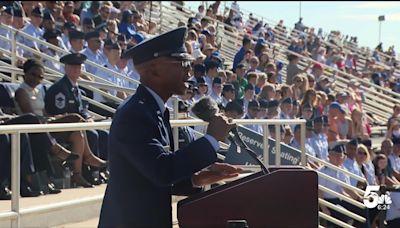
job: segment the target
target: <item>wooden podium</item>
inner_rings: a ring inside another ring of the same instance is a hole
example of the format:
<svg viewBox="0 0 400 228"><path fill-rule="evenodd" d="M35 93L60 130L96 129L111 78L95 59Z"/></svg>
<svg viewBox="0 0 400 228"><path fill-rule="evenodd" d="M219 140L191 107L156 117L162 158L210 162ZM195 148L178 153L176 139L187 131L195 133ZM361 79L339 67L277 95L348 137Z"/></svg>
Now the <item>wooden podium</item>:
<svg viewBox="0 0 400 228"><path fill-rule="evenodd" d="M259 172L212 189L189 197L178 202L178 209L177 214L180 228L195 227L226 227L226 222L229 220L243 219L247 221L249 228L262 227L318 227L319 222L318 211L318 177L316 172L310 170L306 170L301 167L282 167L278 168L270 168L270 173L265 175L261 172Z"/></svg>

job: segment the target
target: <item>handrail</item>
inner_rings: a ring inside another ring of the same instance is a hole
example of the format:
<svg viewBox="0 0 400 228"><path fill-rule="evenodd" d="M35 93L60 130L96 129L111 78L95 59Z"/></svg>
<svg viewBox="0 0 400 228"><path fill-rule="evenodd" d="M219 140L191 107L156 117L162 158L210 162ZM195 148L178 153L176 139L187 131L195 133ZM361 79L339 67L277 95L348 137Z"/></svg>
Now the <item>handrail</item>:
<svg viewBox="0 0 400 228"><path fill-rule="evenodd" d="M319 217L329 221L339 226L346 228L355 228L355 227L341 221L337 219L322 212L319 212Z"/></svg>
<svg viewBox="0 0 400 228"><path fill-rule="evenodd" d="M320 204L328 207L345 215L358 221L364 223L366 222L366 219L363 217L348 210L341 207L339 207L323 199L319 198L318 200Z"/></svg>
<svg viewBox="0 0 400 228"><path fill-rule="evenodd" d="M321 163L326 166L337 171L340 171L345 174L350 176L352 178L363 182L368 183L366 179L357 175L354 174L350 172L345 169L342 169L330 163L318 158L308 154L305 155L310 159L319 163Z"/></svg>
<svg viewBox="0 0 400 228"><path fill-rule="evenodd" d="M82 96L83 100L87 101L92 104L96 106L106 110L110 112L115 113L116 110L113 108L94 100L89 98L85 96ZM91 86L89 86L91 89L93 91L97 92L102 95L110 99L118 102L122 102L122 99L121 99L99 89ZM62 74L58 72L45 66L44 66L47 70L55 73L56 74ZM88 86L82 85L83 87L87 88ZM25 59L25 57L21 57L19 58ZM47 82L51 83L48 81L47 81ZM36 51L35 49L34 51ZM5 62L4 64L6 64Z"/></svg>
<svg viewBox="0 0 400 228"><path fill-rule="evenodd" d="M105 83L90 81L79 78L78 81L79 84L84 84L90 86L96 86L100 88L111 89L119 91L127 92L132 93L136 91L135 89L106 84ZM0 66L0 72L14 73L12 72L14 72L20 75L23 75L23 70L19 68L9 67L4 66ZM58 79L62 78L62 76L54 74L46 73L43 75L48 78L53 78Z"/></svg>
<svg viewBox="0 0 400 228"><path fill-rule="evenodd" d="M328 175L323 173L318 170L313 170L318 173L317 174L323 178L335 183L343 187L354 191L359 193L360 194L364 195L365 193L366 192L358 188L344 182L340 180L333 178Z"/></svg>
<svg viewBox="0 0 400 228"><path fill-rule="evenodd" d="M351 198L336 192L332 190L321 185L320 186L319 184L318 189L324 192L326 192L337 197L355 206L356 206L361 209L365 209L366 208L365 205Z"/></svg>
<svg viewBox="0 0 400 228"><path fill-rule="evenodd" d="M311 58L297 53L289 50L285 47L287 53L293 54L299 57L306 59L311 62L314 63L318 63L322 65L325 69L329 69L337 73L337 76L341 77L338 75L341 74L350 78L351 79L355 79L361 83L362 84L368 84L373 87L379 89L399 98L400 98L400 94L395 93L392 91L386 89L386 88L376 85L372 83L365 82L365 81L357 77L329 66L327 65L314 60ZM207 17L208 19L213 21L214 22L222 23L224 26L235 29L235 27L231 26L212 18ZM272 43L268 41L264 41L268 44L272 46L279 47L274 43ZM257 38L257 37L251 34L249 35L253 38ZM178 5L180 4L172 3L174 5ZM186 7L185 10L188 10ZM193 11L189 10L190 11L193 13ZM225 29L224 32L226 32ZM248 35L250 34L245 34Z"/></svg>
<svg viewBox="0 0 400 228"><path fill-rule="evenodd" d="M0 24L0 28L6 28L6 29L21 35L41 44L59 52L65 54L69 54L69 52L61 48L42 40L32 36L20 30ZM139 84L140 82L134 79L125 76L117 72L111 70L107 68L89 60L86 60L85 63L89 63L88 64L108 73L112 74L117 77L128 81L134 83ZM1 36L0 35L0 39L4 39L3 38L7 41L8 40ZM19 44L17 45L22 45L21 43L17 42L15 42ZM89 73L87 72L82 72L85 73Z"/></svg>
<svg viewBox="0 0 400 228"><path fill-rule="evenodd" d="M365 81L361 79L356 78L357 80L361 82L365 91L368 91L372 93L377 94L381 97L387 98L387 100L397 103L398 101L394 99L394 98L384 94L380 94L372 90L368 87L365 86L365 84L368 84L373 87L385 90L385 91L394 96L400 96L396 94L380 87ZM339 75L337 78L339 80L344 80L341 75L347 75L347 77L355 78L355 77L351 75L350 76L344 72L339 71L335 69L333 68L328 67L328 70L332 68L334 72L336 71L336 75L338 71ZM301 57L310 59L311 61L312 62L317 62L312 59L288 50L284 50L286 51L294 54ZM266 42L269 44L273 46L274 47L280 47L280 45L274 43ZM281 48L277 48L278 54L277 52L278 56L283 55L281 52ZM230 33L229 31L225 30L222 32L225 34ZM234 28L234 27L224 24L225 27L229 27ZM285 58L282 62L287 62ZM211 19L209 20L216 21L215 19ZM171 6L167 6L164 8L168 8ZM228 46L228 48L233 48L229 46ZM391 106L390 102L388 105ZM177 5L173 3L172 5ZM252 36L253 38L256 36ZM369 105L367 104L365 103L365 105ZM235 41L232 42L236 43Z"/></svg>
<svg viewBox="0 0 400 228"><path fill-rule="evenodd" d="M41 52L31 48L23 44L19 44L19 46L23 48L33 52L38 55L43 57L54 61L58 61L58 60ZM89 89L95 92L97 92L104 96L117 102L122 102L122 99L119 98L111 95L106 92L105 92L93 87L93 88ZM46 66L43 67L48 71L50 71L56 74L62 75L61 73L57 71ZM102 79L96 76L95 78L97 79L97 78L101 81L102 81L111 85L116 85L104 79ZM25 60L25 57L21 57L24 58Z"/></svg>
<svg viewBox="0 0 400 228"><path fill-rule="evenodd" d="M90 103L96 106L106 110L110 112L115 113L116 110L115 109L104 104L89 98L85 96L82 96L82 99L89 102ZM6 80L11 81L11 77L4 75L1 72L0 74L0 78L2 78ZM100 115L89 110L89 113L91 113L91 115L94 115L99 117ZM45 82L50 83L52 83L51 82L45 79ZM101 92L106 93L104 92L100 90ZM0 64L2 64L1 62L0 60Z"/></svg>

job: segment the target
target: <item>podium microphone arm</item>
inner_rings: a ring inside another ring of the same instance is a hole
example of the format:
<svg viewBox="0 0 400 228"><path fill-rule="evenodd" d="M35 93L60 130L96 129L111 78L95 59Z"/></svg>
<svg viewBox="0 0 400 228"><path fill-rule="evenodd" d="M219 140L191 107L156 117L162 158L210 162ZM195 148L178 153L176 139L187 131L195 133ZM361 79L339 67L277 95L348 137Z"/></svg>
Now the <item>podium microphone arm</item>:
<svg viewBox="0 0 400 228"><path fill-rule="evenodd" d="M234 128L230 130L232 134L233 135L229 134L228 138L231 142L235 144L247 152L256 162L261 168L264 174L269 174L270 172L269 170L257 156L257 154L246 145L239 136L237 128Z"/></svg>

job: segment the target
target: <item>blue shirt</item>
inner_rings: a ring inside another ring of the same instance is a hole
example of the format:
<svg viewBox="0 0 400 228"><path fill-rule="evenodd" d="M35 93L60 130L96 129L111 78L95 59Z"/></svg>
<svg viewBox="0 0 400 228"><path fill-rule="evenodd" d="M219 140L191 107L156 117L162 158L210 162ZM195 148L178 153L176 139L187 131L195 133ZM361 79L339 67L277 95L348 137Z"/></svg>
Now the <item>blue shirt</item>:
<svg viewBox="0 0 400 228"><path fill-rule="evenodd" d="M132 24L125 23L121 23L118 28L118 29L121 34L125 34L127 39L130 39L132 36L130 32L128 32L129 30L134 31L136 31L136 27Z"/></svg>
<svg viewBox="0 0 400 228"><path fill-rule="evenodd" d="M2 36L8 39L9 40L11 40L11 34L10 30L1 27L0 30L0 36ZM0 47L3 49L10 51L11 49L11 43L8 41L0 40ZM5 24L4 26L6 26Z"/></svg>
<svg viewBox="0 0 400 228"><path fill-rule="evenodd" d="M233 65L233 70L235 71L237 66L243 59L245 55L245 49L243 46L236 54L234 58Z"/></svg>
<svg viewBox="0 0 400 228"><path fill-rule="evenodd" d="M324 166L319 169L320 172L339 180L348 184L350 184L350 177L341 172L332 169L328 167ZM319 185L323 186L341 194L343 193L344 189L342 186L328 180L320 176L318 176L318 181ZM324 192L323 193L323 198L326 199L330 199L337 198L337 197L328 193Z"/></svg>
<svg viewBox="0 0 400 228"><path fill-rule="evenodd" d="M23 29L21 30L24 32L38 39L42 39L43 34L43 30L41 28L33 26L31 23L27 23ZM29 47L39 50L39 44L35 41L34 41L24 36L20 35L17 37L17 41ZM33 57L33 54L30 52L25 50L24 53L26 58L27 57Z"/></svg>
<svg viewBox="0 0 400 228"><path fill-rule="evenodd" d="M348 158L346 158L343 164L343 165L346 169L347 170L352 173L361 177L365 177L364 176L359 166L355 160ZM356 187L358 181L356 179L352 178L350 178L350 182L352 186Z"/></svg>
<svg viewBox="0 0 400 228"><path fill-rule="evenodd" d="M87 60L91 61L103 66L105 64L102 56L102 52L99 50L98 50L94 53L93 51L88 48L86 48L82 51L82 55L83 54L87 56ZM86 63L85 62L85 67L88 73L95 74L97 70L97 68Z"/></svg>
<svg viewBox="0 0 400 228"><path fill-rule="evenodd" d="M325 134L321 133L319 134L314 134L313 139L314 137L313 143L312 145L316 153L316 156L321 159L325 161L328 161L328 144L327 137Z"/></svg>
<svg viewBox="0 0 400 228"><path fill-rule="evenodd" d="M160 109L162 113L163 116L166 108L167 108L164 102L158 94L151 89L145 86L144 86L150 93L154 98ZM216 152L217 151L219 150L219 144L217 140L212 136L208 134L204 135L204 136L210 143Z"/></svg>

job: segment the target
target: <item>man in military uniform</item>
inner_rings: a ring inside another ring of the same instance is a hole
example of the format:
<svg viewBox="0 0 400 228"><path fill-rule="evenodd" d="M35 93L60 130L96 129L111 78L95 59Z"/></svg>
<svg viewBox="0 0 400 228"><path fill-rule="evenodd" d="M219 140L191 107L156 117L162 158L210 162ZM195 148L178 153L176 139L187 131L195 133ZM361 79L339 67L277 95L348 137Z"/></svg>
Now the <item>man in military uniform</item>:
<svg viewBox="0 0 400 228"><path fill-rule="evenodd" d="M172 227L171 194L189 194L201 191L200 186L213 183L228 177L237 176L240 169L226 164L214 163L217 159L216 152L219 148L217 140L224 141L230 129L235 126L225 116L218 114L211 119L205 136L174 152L172 131L169 121L169 111L165 107L165 102L174 94L181 95L185 92L189 75L191 58L185 49L184 42L187 28L181 27L160 35L138 45L126 52L126 56L132 57L135 67L141 75L141 84L134 95L123 103L119 107L114 117L110 132L110 148L114 148L110 154L110 178L103 202L99 223L99 227ZM208 171L199 171L206 167L210 167Z"/></svg>
<svg viewBox="0 0 400 228"><path fill-rule="evenodd" d="M62 57L59 61L65 64L65 71L66 75L51 86L46 93L45 98L45 108L48 114L55 115L69 113L75 113L79 114L88 122L93 122L94 120L88 111L87 106L83 101L81 93L84 93L78 86L77 82L81 74L81 66L86 59L85 55L78 53L74 53L72 54L68 54ZM93 152L102 159L107 160L108 154L108 132L104 130L86 130L87 136L90 147ZM88 181L94 184L101 184L98 180L88 178Z"/></svg>
<svg viewBox="0 0 400 228"><path fill-rule="evenodd" d="M0 11L0 22L3 26L10 27L12 26L13 17L14 13L13 7L9 6L4 11ZM0 35L9 40L11 40L11 31L6 28L0 27ZM9 41L0 40L0 47L8 51L11 51L11 42ZM11 64L10 58L4 53L0 52L0 59L5 62Z"/></svg>
<svg viewBox="0 0 400 228"><path fill-rule="evenodd" d="M70 47L70 52L73 53L79 53L83 50L84 46L84 41L85 35L83 32L75 30L74 30L69 33L69 42L71 49Z"/></svg>
<svg viewBox="0 0 400 228"><path fill-rule="evenodd" d="M313 144L312 144L315 151L317 157L325 161L328 161L328 144L326 132L326 127L324 127L325 122L323 121L326 120L327 122L327 116L325 119L324 116L320 116L314 119L314 132L313 139L314 137Z"/></svg>
<svg viewBox="0 0 400 228"><path fill-rule="evenodd" d="M41 39L43 34L43 31L40 27L41 24L43 20L43 14L42 10L38 7L37 7L32 10L30 18L31 19L30 23L26 24L26 26L21 30L24 32L36 38ZM40 51L39 46L39 44L35 41L33 41L21 35L17 37L17 41L20 43L25 44L25 45L38 51ZM33 57L33 53L29 51L24 51L24 57Z"/></svg>
<svg viewBox="0 0 400 228"><path fill-rule="evenodd" d="M363 202L363 196L358 193L354 191L343 187L320 176L319 177L319 185L323 186L343 195L347 196L359 202ZM329 153L328 158L330 163L338 167L343 169L343 162L345 158L346 150L344 143L337 143L334 147L329 149ZM319 190L319 197L331 203L336 205L341 206L354 212L354 206L340 199L335 196L325 192ZM339 180L350 185L350 179L347 175L342 172L340 172L326 166L323 166L318 170L322 173ZM343 221L348 221L351 219L334 210L326 208L328 207L321 205L320 206L323 212L334 217L339 219ZM358 214L362 215L360 212L355 212ZM366 216L366 217L368 221L368 217Z"/></svg>
<svg viewBox="0 0 400 228"><path fill-rule="evenodd" d="M234 101L236 97L235 96L235 89L233 85L228 83L223 85L223 88L221 96L222 96L222 103L223 107L227 107L226 106L229 102Z"/></svg>
<svg viewBox="0 0 400 228"><path fill-rule="evenodd" d="M104 65L104 60L101 49L101 41L99 32L95 31L84 34L86 35L85 36L85 40L87 41L87 48L83 49L81 53L87 56L88 60L89 60L96 63L100 65ZM86 71L92 74L96 74L97 68L88 64L85 64Z"/></svg>
<svg viewBox="0 0 400 228"><path fill-rule="evenodd" d="M42 52L52 57L57 60L57 61L56 61L49 59L43 59L44 66L61 73L64 73L64 70L60 63L57 63L60 58L60 54L55 50L51 48L42 46L44 47L43 48ZM62 33L58 30L54 29L50 30L46 30L44 34L43 33L43 38L49 43L54 45L60 47L60 42L58 39Z"/></svg>

